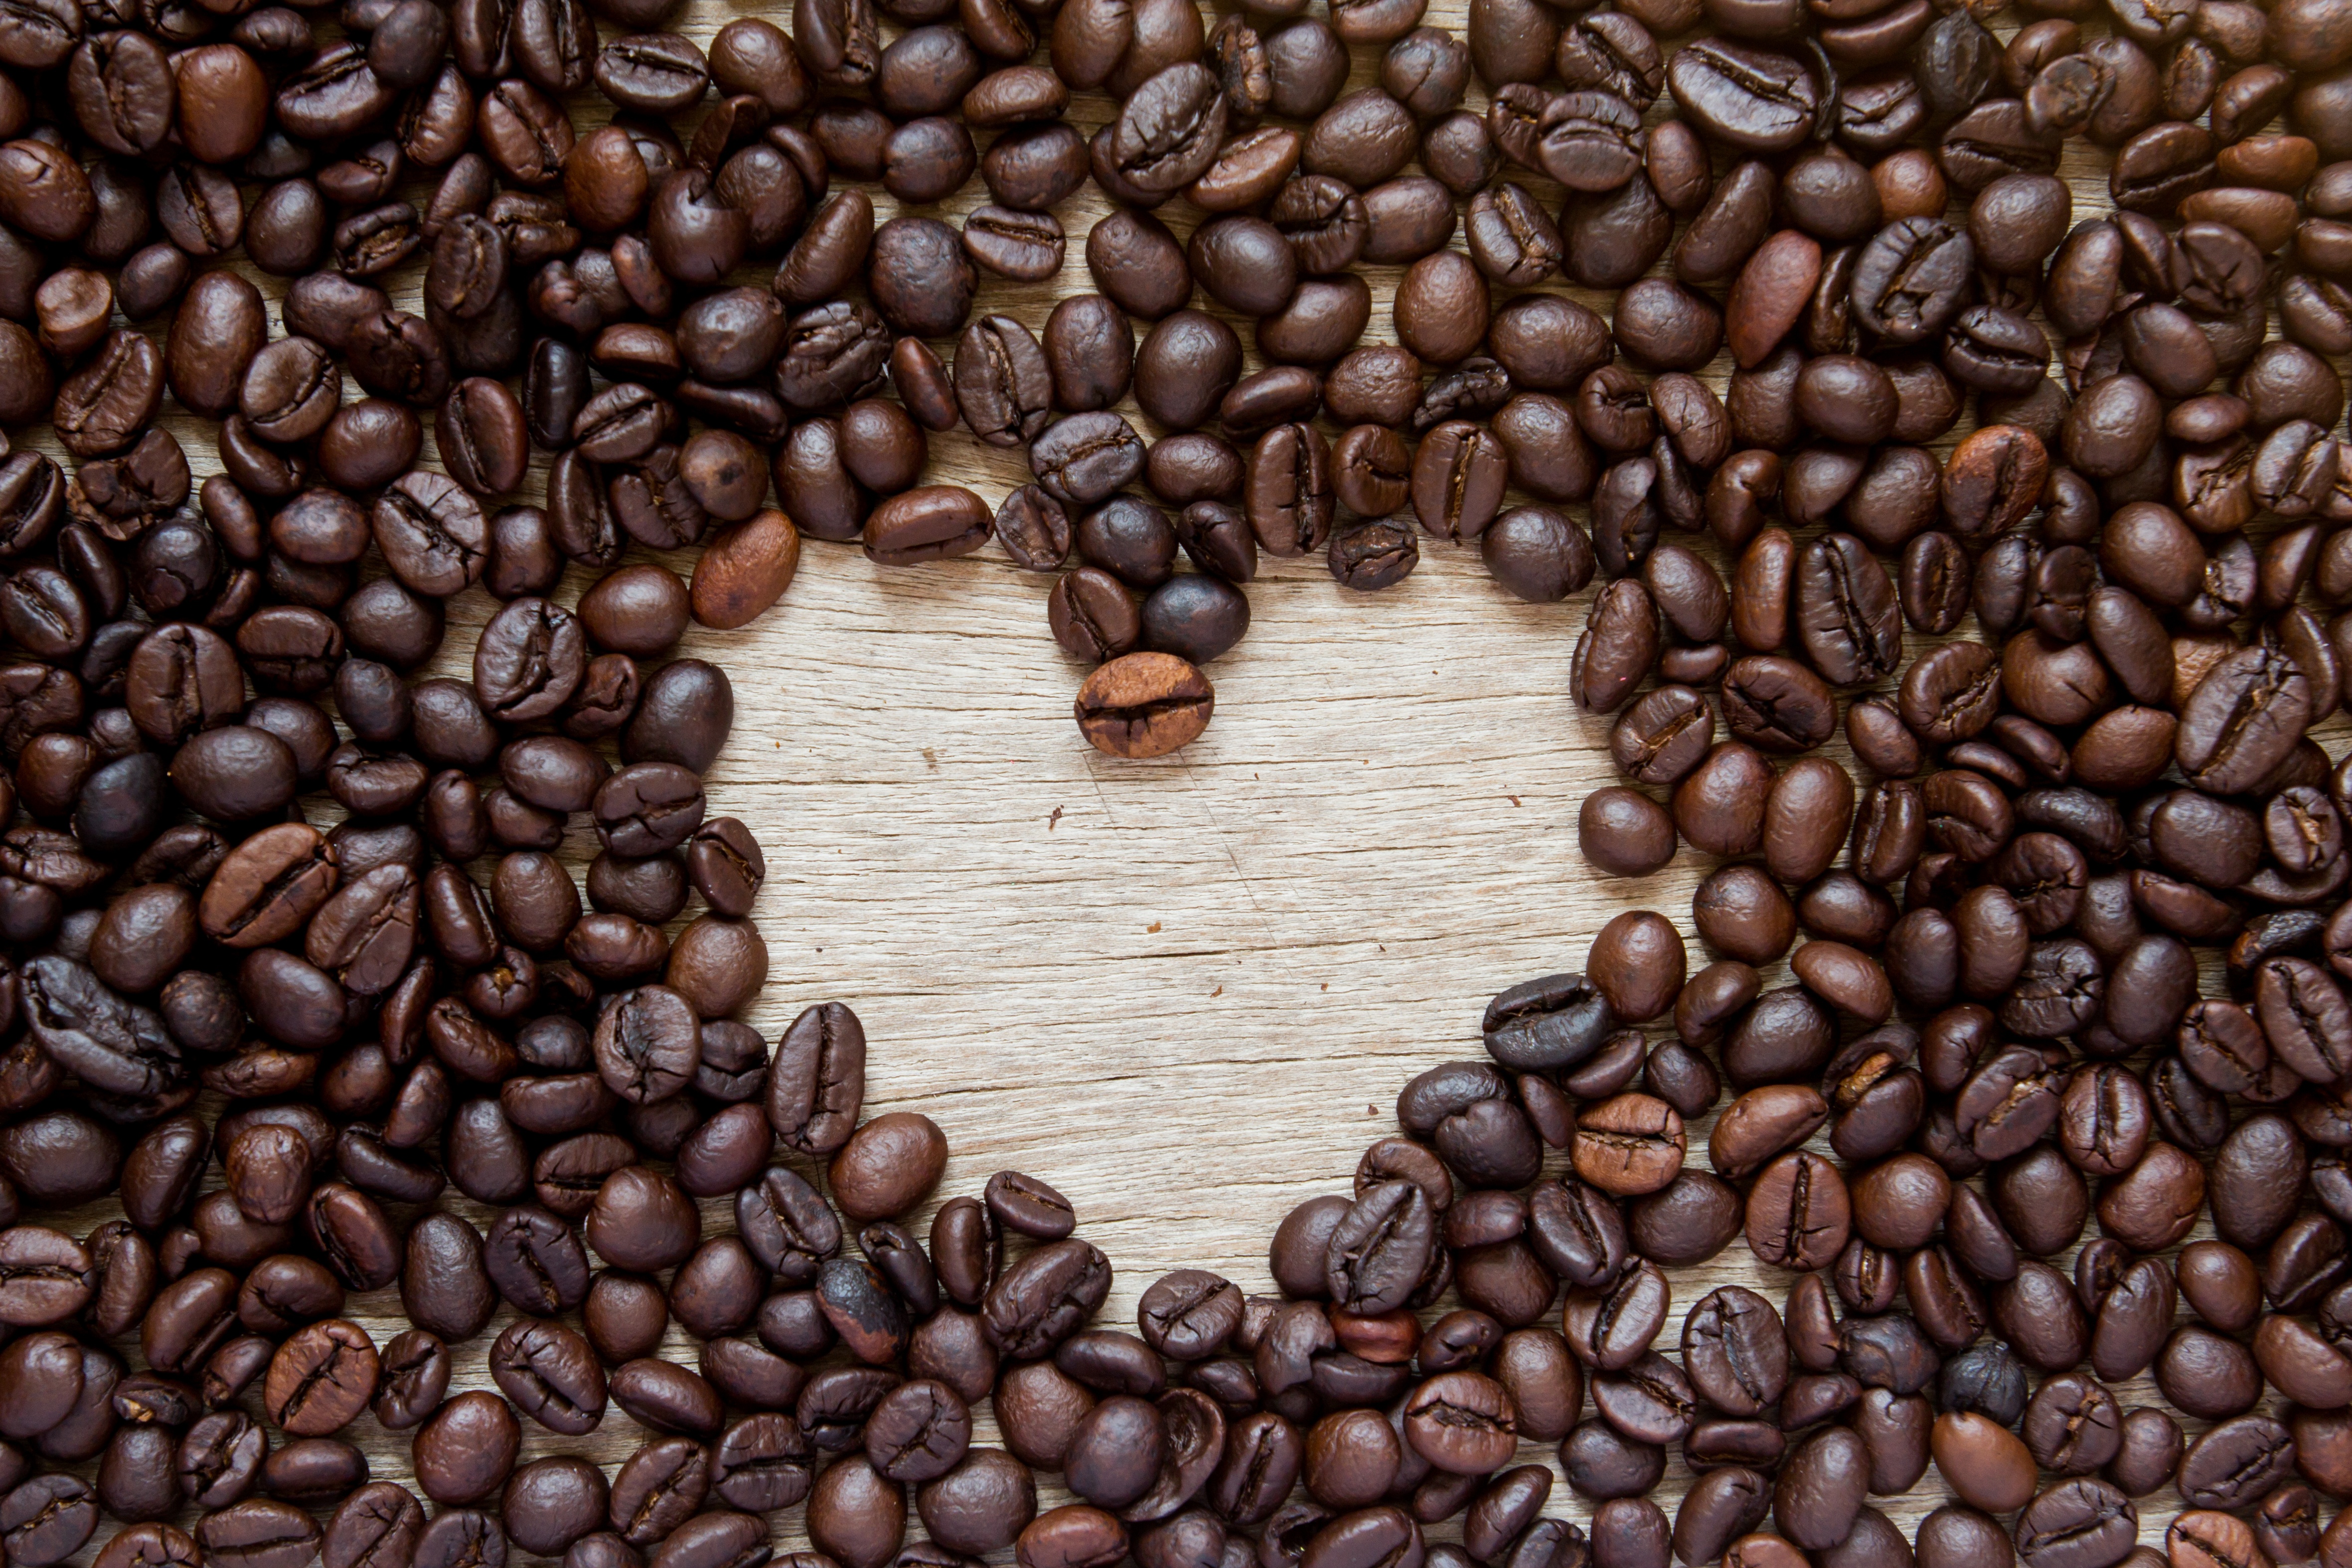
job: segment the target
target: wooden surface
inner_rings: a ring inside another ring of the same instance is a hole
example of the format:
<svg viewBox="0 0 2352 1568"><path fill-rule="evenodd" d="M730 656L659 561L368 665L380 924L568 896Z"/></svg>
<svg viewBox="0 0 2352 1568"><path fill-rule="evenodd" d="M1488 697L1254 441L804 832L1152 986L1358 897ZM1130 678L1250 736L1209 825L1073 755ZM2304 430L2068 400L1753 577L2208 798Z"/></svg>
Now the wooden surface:
<svg viewBox="0 0 2352 1568"><path fill-rule="evenodd" d="M1254 619L1245 641L1210 668L1217 710L1205 736L1170 759L1120 763L1084 745L1069 711L1083 668L1058 650L1045 626L1049 577L1017 572L996 552L911 570L877 569L853 546L811 542L783 602L745 632L691 632L681 650L723 665L736 688L735 736L709 777L711 809L753 826L771 868L757 915L771 949L771 983L749 1018L771 1039L806 1004L837 998L856 1009L870 1038L867 1110L919 1109L944 1127L955 1152L933 1205L1012 1166L1059 1186L1118 1271L1101 1323L1129 1329L1140 1289L1177 1265L1214 1268L1253 1292L1271 1290L1265 1246L1280 1216L1307 1195L1344 1191L1362 1145L1392 1129L1395 1094L1410 1075L1444 1059L1481 1057L1476 1021L1490 994L1526 977L1580 967L1590 937L1618 910L1655 906L1687 930L1690 893L1708 865L1694 853L1639 882L1601 877L1577 854L1574 816L1586 792L1611 780L1606 721L1573 710L1569 660L1591 594L1554 607L1522 605L1491 583L1471 550L1425 540L1420 569L1397 589L1368 596L1337 587L1319 561L1270 562L1248 591ZM1055 298L1088 289L1082 241L1101 204L1092 186L1059 211L1071 237L1061 278L1034 287L984 279L978 306L1041 327ZM1028 477L1024 460L958 435L932 437L930 479L968 483L992 504ZM1688 1303L1719 1282L1748 1283L1780 1301L1790 1280L1735 1247L1705 1268L1675 1271L1669 1354ZM525 1457L579 1451L614 1463L644 1436L617 1409L580 1442L526 1427ZM464 675L488 601L478 591L455 603L439 672ZM679 25L700 41L735 14L790 22L786 5L691 0ZM352 1429L382 1478L407 1479L407 1439L362 1418ZM1366 342L1393 342L1388 305L1400 268L1368 268L1377 303ZM1907 1526L1944 1498L1935 1472L1909 1497L1874 1500ZM208 426L172 416L200 477L218 469ZM352 1302L380 1342L401 1326L394 1292ZM509 1313L460 1352L457 1387L488 1386L481 1356ZM2083 160L2076 216L2105 206L2104 161ZM2179 1505L2168 1490L2143 1503L2143 1538L2155 1542ZM1092 95L1069 118L1089 133L1114 108ZM1591 1509L1559 1487L1548 1512L1586 1522ZM1438 0L1426 20L1461 32L1467 5ZM775 1520L778 1545L804 1545L797 1508ZM1657 1500L1670 1510L1688 1478L1675 1461ZM1180 202L1162 211L1181 237L1202 216ZM1354 86L1373 80L1378 51L1359 49ZM1560 190L1517 172L1555 213ZM706 1229L730 1227L730 1205L710 1203ZM2144 1379L2121 1391L2128 1405L2156 1399ZM946 217L988 199L977 179ZM594 842L576 827L568 848L583 865ZM691 1363L692 1345L675 1331L667 1355ZM415 309L417 268L394 290ZM574 105L583 130L603 107ZM1605 312L1609 297L1567 289ZM518 500L539 500L538 468Z"/></svg>

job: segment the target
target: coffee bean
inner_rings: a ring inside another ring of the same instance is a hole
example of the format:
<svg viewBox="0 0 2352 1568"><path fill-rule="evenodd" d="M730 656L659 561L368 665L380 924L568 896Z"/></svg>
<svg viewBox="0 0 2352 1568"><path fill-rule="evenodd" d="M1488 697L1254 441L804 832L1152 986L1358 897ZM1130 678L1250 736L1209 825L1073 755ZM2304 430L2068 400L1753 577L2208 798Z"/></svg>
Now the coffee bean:
<svg viewBox="0 0 2352 1568"><path fill-rule="evenodd" d="M1703 132L1733 147L1768 153L1788 149L1804 137L1818 110L1821 87L1808 68L1794 58L1743 44L1709 39L1689 51L1679 51L1668 66L1665 86Z"/></svg>

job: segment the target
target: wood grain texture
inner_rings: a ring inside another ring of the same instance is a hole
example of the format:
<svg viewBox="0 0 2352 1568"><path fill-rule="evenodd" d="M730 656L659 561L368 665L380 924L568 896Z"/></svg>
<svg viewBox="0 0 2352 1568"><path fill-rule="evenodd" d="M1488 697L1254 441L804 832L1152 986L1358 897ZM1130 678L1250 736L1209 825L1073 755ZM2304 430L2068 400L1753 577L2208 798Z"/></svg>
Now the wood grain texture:
<svg viewBox="0 0 2352 1568"><path fill-rule="evenodd" d="M1157 763L1120 763L1084 745L1069 710L1083 669L1057 650L1044 625L1048 578L1017 572L998 553L896 572L871 566L854 547L811 542L785 599L744 632L691 632L681 650L726 668L736 688L735 738L709 777L712 811L743 817L764 845L771 873L756 913L772 952L771 982L749 1019L772 1039L803 1005L831 998L854 1005L871 1040L867 1110L921 1110L945 1128L954 1151L939 1198L977 1192L992 1171L1018 1167L1058 1185L1118 1270L1101 1323L1130 1328L1140 1289L1177 1265L1214 1268L1253 1292L1270 1290L1265 1245L1279 1217L1307 1195L1344 1190L1363 1144L1391 1130L1397 1089L1434 1062L1480 1056L1476 1023L1488 996L1522 978L1580 967L1590 937L1620 910L1656 906L1687 930L1690 894L1708 865L1693 853L1638 882L1603 878L1577 855L1574 814L1587 791L1611 780L1605 721L1577 714L1569 699L1570 656L1591 595L1555 607L1522 605L1494 586L1470 550L1425 540L1420 569L1398 589L1367 597L1337 587L1319 561L1272 562L1250 589L1251 633L1214 666L1216 718L1199 742ZM985 279L979 306L1040 328L1055 299L1088 289L1082 242L1104 205L1092 186L1060 210L1071 241L1060 278L1036 286ZM1028 477L1023 459L957 434L932 437L930 479L971 485L992 504ZM1714 1285L1743 1282L1781 1300L1790 1277L1759 1267L1740 1244L1706 1268L1673 1271L1675 1316ZM614 1464L644 1436L616 1410L585 1440L528 1430L525 1457L577 1452ZM488 601L476 591L451 605L451 636L434 672L464 676ZM680 26L701 42L737 14L789 22L788 6L690 0ZM379 1478L408 1481L408 1435L354 1426ZM2078 217L2105 207L2104 156L2071 156ZM168 419L201 475L217 471L210 428L173 410ZM1946 1496L1933 1470L1913 1493L1877 1502L1907 1528ZM1393 342L1388 303L1402 269L1365 268L1377 301L1367 342ZM352 1302L380 1343L403 1326L395 1292ZM489 1387L481 1357L509 1312L459 1353L458 1387ZM2154 1542L2179 1504L2168 1490L2142 1503L2142 1538ZM1068 118L1090 133L1116 106L1086 94ZM1461 32L1465 0L1435 0L1427 20ZM1587 1523L1591 1508L1559 1487L1548 1511ZM779 1547L805 1546L797 1509L774 1520ZM1656 1500L1670 1510L1689 1479L1677 1459ZM988 198L978 182L938 214L950 220ZM596 847L575 826L565 855L579 868ZM1180 202L1162 212L1181 237L1201 216ZM1377 51L1359 49L1353 86L1375 80ZM415 309L420 269L399 275L394 293ZM2127 1405L2158 1401L2145 1378L2119 1390ZM100 1204L71 1217L77 1235L114 1211ZM706 1230L731 1227L730 1205L709 1203ZM674 1330L666 1355L690 1364L694 1348ZM1562 192L1519 172L1553 212ZM489 1212L453 1196L444 1205L483 1223ZM1606 312L1609 296L1561 289Z"/></svg>

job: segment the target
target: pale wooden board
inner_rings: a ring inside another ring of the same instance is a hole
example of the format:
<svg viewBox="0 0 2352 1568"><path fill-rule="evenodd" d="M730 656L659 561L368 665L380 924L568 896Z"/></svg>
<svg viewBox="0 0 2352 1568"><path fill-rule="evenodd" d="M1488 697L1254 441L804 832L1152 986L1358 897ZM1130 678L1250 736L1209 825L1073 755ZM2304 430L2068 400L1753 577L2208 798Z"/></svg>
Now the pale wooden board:
<svg viewBox="0 0 2352 1568"><path fill-rule="evenodd" d="M757 913L772 953L770 985L748 1017L771 1039L806 1004L842 999L859 1012L870 1040L867 1110L921 1110L944 1127L954 1150L943 1184L911 1223L919 1236L936 1202L1016 1167L1058 1185L1118 1270L1101 1323L1129 1328L1141 1288L1169 1268L1205 1266L1267 1292L1266 1239L1294 1203L1347 1187L1361 1147L1392 1129L1395 1094L1410 1075L1443 1060L1480 1057L1476 1022L1490 994L1526 977L1579 967L1592 933L1622 909L1658 907L1687 931L1690 895L1709 863L1693 853L1638 882L1601 877L1577 854L1574 815L1586 792L1611 780L1606 721L1579 714L1569 700L1570 657L1591 593L1559 606L1525 605L1492 584L1472 550L1426 540L1417 573L1376 596L1340 590L1318 561L1269 562L1248 590L1254 623L1241 647L1212 666L1217 713L1204 737L1170 759L1121 763L1086 747L1069 716L1083 667L1056 649L1044 624L1049 578L1015 571L998 552L907 571L875 568L852 546L811 542L783 602L745 632L691 632L681 650L723 665L736 688L735 738L709 777L712 813L740 816L759 833L771 869ZM1088 289L1082 240L1105 205L1091 185L1059 210L1071 239L1061 277L1033 287L984 279L977 310L1012 314L1038 331L1055 299ZM961 432L932 438L929 479L970 484L992 504L1029 476L1020 455L985 448ZM1780 1301L1791 1277L1759 1267L1738 1242L1706 1268L1672 1271L1676 1311L1659 1346L1671 1354L1684 1308L1717 1283L1746 1283ZM525 1457L579 1452L614 1464L645 1436L614 1408L596 1434L576 1442L527 1427ZM451 604L451 637L433 672L464 676L488 600L477 591ZM690 0L677 25L701 42L738 14L790 23L789 5ZM408 1480L408 1439L363 1417L351 1428L382 1478ZM2105 208L2105 161L2073 153L2078 217ZM1402 268L1367 268L1376 303L1366 342L1394 342L1388 305ZM1876 1501L1907 1528L1946 1496L1934 1470L1910 1496ZM218 470L209 427L170 410L199 478ZM394 1291L352 1303L380 1343L403 1326ZM489 1387L481 1357L509 1312L460 1352L457 1387ZM2156 1543L2179 1502L2168 1489L2142 1503L2142 1539ZM1109 99L1081 94L1069 119L1088 133L1116 111ZM1436 0L1426 20L1462 33L1466 0ZM1588 1523L1591 1508L1559 1486L1547 1512ZM796 1508L773 1521L779 1549L806 1545ZM1676 1459L1656 1498L1670 1512L1689 1478ZM939 215L952 220L989 198L978 180ZM1161 211L1181 238L1202 216L1180 202ZM416 309L420 267L395 275L394 296ZM1352 87L1376 80L1378 51L1359 48ZM595 843L575 826L565 855L583 866ZM2119 1390L2128 1406L2158 1399L2141 1378ZM70 1217L77 1235L114 1210L101 1203ZM666 1356L691 1365L693 1345L674 1329ZM708 1231L732 1226L728 1204L705 1205ZM1559 188L1517 171L1555 213ZM601 100L572 106L583 129L605 117ZM443 1203L482 1223L490 1212L452 1195ZM587 584L575 570L558 595L569 604ZM1561 289L1606 313L1609 295ZM539 500L541 468L516 499Z"/></svg>

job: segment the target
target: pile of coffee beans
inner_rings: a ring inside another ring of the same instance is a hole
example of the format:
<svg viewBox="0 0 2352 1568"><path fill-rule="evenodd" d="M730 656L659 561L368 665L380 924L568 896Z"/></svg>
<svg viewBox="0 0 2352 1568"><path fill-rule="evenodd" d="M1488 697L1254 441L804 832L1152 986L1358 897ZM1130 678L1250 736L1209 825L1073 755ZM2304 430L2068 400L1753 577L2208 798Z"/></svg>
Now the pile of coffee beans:
<svg viewBox="0 0 2352 1568"><path fill-rule="evenodd" d="M1475 0L1459 38L1410 0L1263 0L1210 23L1192 0L809 0L689 39L670 0L0 0L0 1544L13 1568L54 1568L96 1543L99 1568L499 1568L512 1552L585 1568L761 1568L773 1510L803 1505L812 1568L955 1568L1004 1549L1029 1568L2118 1568L2141 1549L2137 1500L2175 1487L2168 1568L2352 1567L2352 1530L2316 1500L2352 1496L2352 1008L2346 773L2308 739L2352 671L2352 511L2336 358L2352 352L2352 8L2342 0ZM1522 599L1593 598L1573 678L1633 783L1585 804L1587 854L1633 875L1690 846L1725 859L1693 909L1707 965L1654 913L1612 921L1586 967L1505 992L1485 1020L1487 1057L1416 1078L1345 1196L1306 1204L1275 1235L1272 1298L1187 1269L1143 1293L1136 1335L1090 1327L1112 1276L1052 1187L1009 1172L914 1224L948 1153L924 1117L862 1114L865 1037L845 1006L812 1007L773 1046L736 1018L764 985L760 846L702 793L732 718L726 675L676 650L688 625L747 626L789 585L806 534L899 566L999 546L1043 574L1087 740L1116 756L1162 756L1202 733L1261 557L1318 556L1350 589L1402 581L1426 535L1465 543ZM1115 206L1084 238L1094 286L1032 326L983 307L980 286L1058 276L1065 208L1089 184ZM1029 464L1003 502L924 479L931 437L957 428ZM1707 1291L1664 1354L1672 1279L1741 1239L1789 1292ZM614 1473L564 1454L520 1462L525 1426L579 1438L618 1411L649 1436ZM453 597L490 595L467 679L433 678ZM1870 1501L1918 1485L1931 1460L1957 1497L1906 1539ZM2111 150L2112 215L2075 218L2066 150ZM371 1427L407 1435L416 1490L369 1477ZM1526 1442L1551 1444L1591 1529L1560 1516ZM1370 343L1370 267L1398 267L1391 344ZM559 852L576 812L599 841L583 898ZM395 1289L408 1327L378 1347L357 1299ZM111 1194L122 1213L79 1239L44 1220ZM1697 1477L1672 1521L1650 1498L1674 1449ZM953 226L926 213L979 174L992 200ZM2115 1386L2150 1369L2168 1407L2124 1408ZM1867 788L1826 755L1841 709ZM971 1446L986 1399L1005 1447Z"/></svg>
<svg viewBox="0 0 2352 1568"><path fill-rule="evenodd" d="M1500 994L1481 1020L1487 1058L1431 1068L1397 1101L1400 1134L1365 1152L1351 1195L1312 1199L1276 1231L1269 1268L1282 1296L1232 1308L1234 1350L1248 1350L1248 1415L1230 1409L1225 1466L1214 1472L1203 1530L1235 1568L1365 1563L1664 1568L2257 1568L2352 1562L2352 1121L2342 1088L2352 1013L2323 962L2319 921L2254 919L2230 950L2224 995L2200 1000L2186 948L2172 935L2135 933L2102 991L2098 951L2068 936L2016 939L2025 965L1988 968L1985 930L1962 913L1959 982L1940 1002L1895 981L1925 1021L1891 1023L1886 970L1853 945L1822 938L1798 950L1792 984L1767 990L1755 965L1730 957L1697 967L1674 923L1634 910L1610 920L1583 971L1538 978ZM1253 1424L1283 1433L1309 1499L1266 1516L1249 1556L1234 1551L1229 1469ZM1674 1271L1748 1250L1791 1279L1782 1301L1738 1284L1691 1300L1675 1321ZM1914 1495L1932 1463L1952 1500L1927 1514L1910 1540L1870 1500ZM1591 1529L1545 1515L1555 1471L1520 1446L1558 1443L1559 1475L1590 1510ZM2142 1501L2170 1488L2182 1506L2163 1525L2164 1551L2139 1544ZM1186 1516L1135 1539L1146 1568L1221 1561L1154 1542ZM1652 1498L1676 1450L1694 1479L1670 1519ZM1188 1271L1143 1298L1150 1338L1155 1300L1215 1286ZM1229 1373L1214 1358L1184 1368L1183 1382L1218 1393ZM2149 1377L2164 1403L2127 1405L2120 1390ZM1461 1545L1424 1541L1423 1529L1458 1518Z"/></svg>
<svg viewBox="0 0 2352 1568"><path fill-rule="evenodd" d="M233 480L205 481L207 523L181 511L111 519L89 505L96 458L69 499L47 459L17 453L8 478L48 487L0 600L16 652L0 668L9 773L0 776L0 1544L21 1568L64 1563L116 1520L99 1563L300 1568L322 1549L311 1506L345 1501L339 1565L502 1561L496 1520L451 1509L428 1526L403 1488L373 1484L352 1423L415 1429L418 1482L436 1501L480 1500L511 1468L520 1432L513 1406L485 1391L449 1396L453 1345L480 1333L502 1301L538 1319L602 1303L658 1336L671 1313L717 1333L717 1295L765 1281L743 1240L701 1246L694 1196L733 1192L759 1176L802 1082L802 1118L830 1116L841 1047L786 1041L776 1074L760 1033L735 1020L767 980L767 948L748 917L765 875L761 846L740 820L708 816L702 780L731 727L730 683L707 661L667 659L688 617L688 586L659 564L617 566L564 609L531 593L511 596L478 635L471 680L404 679L443 642L446 596L483 572L483 511L446 478L410 469L363 509L338 490L300 490L264 527ZM554 1431L602 1415L609 1380L572 1330L524 1319L490 1347L490 1374L521 1409ZM609 1396L655 1424L717 1408L713 1385L660 1361L624 1359ZM395 1285L410 1328L381 1347L345 1310ZM583 818L599 844L582 893L556 851ZM121 1213L77 1237L58 1227L64 1212L111 1195ZM373 528L391 574L356 585L352 566ZM493 1213L486 1228L436 1203L451 1188ZM281 555L357 532L341 562ZM322 793L343 818L322 832L298 797ZM317 588L333 611L274 594L281 581ZM679 1265L668 1298L642 1271ZM582 1234L608 1267L593 1290ZM125 461L171 446L152 429Z"/></svg>
<svg viewBox="0 0 2352 1568"><path fill-rule="evenodd" d="M58 1564L91 1540L101 1510L127 1522L96 1554L104 1568L498 1565L513 1551L581 1568L756 1568L773 1560L768 1513L797 1506L813 1548L789 1568L963 1568L1007 1547L1028 1568L1651 1568L1723 1562L1738 1568L2225 1568L2352 1560L2352 1514L2321 1529L2319 1497L2352 1494L2352 1299L2339 1224L2352 1215L2340 1107L2325 1085L2240 1091L2288 1108L2231 1122L2215 1064L2260 1059L2264 1025L2229 1033L2224 1001L2152 1086L2109 1058L2071 1071L2045 1034L1978 1004L1841 1038L1844 993L1801 964L1804 984L1769 992L1735 960L1699 969L1670 921L1643 910L1610 921L1578 973L1543 976L1496 995L1480 1024L1487 1059L1441 1064L1408 1082L1345 1195L1300 1204L1272 1237L1269 1297L1181 1268L1140 1294L1136 1334L1091 1326L1113 1276L1053 1187L1012 1171L935 1207L923 1239L900 1224L929 1202L949 1154L940 1129L918 1113L861 1118L867 1043L848 1007L809 1007L767 1053L723 1018L670 1027L668 988L623 992L590 1028L553 1012L520 1030L498 1094L454 1104L445 1012L382 1121L335 1126L298 1100L234 1111L215 1130L226 1184L187 1208L207 1155L204 1122L169 1115L124 1154L100 1117L38 1111L0 1141L10 1176L52 1202L119 1176L126 1215L85 1245L32 1222L0 1230L0 1426L13 1475L0 1519L11 1562ZM1688 1304L1669 1359L1675 1270L1703 1265L1739 1240L1792 1279L1784 1304L1726 1285ZM614 1408L650 1434L613 1473L563 1454L518 1463L524 1422L580 1437ZM440 1173L393 1140L417 1123L440 1126L452 1182L499 1214L485 1232L433 1201ZM350 1432L367 1419L408 1438L417 1489L374 1480ZM411 1327L381 1349L341 1312L346 1294L397 1285ZM1869 1500L1909 1493L1933 1463L1956 1496L1906 1537ZM454 1357L506 1307L516 1312L488 1349L489 1390L449 1394ZM2171 1484L2185 1502L2159 1553L2139 1545L2137 1500ZM1526 1445L1549 1444L1591 1525L1549 1513L1555 1473ZM1651 1499L1674 1448L1696 1478L1671 1517ZM26 1015L70 961L44 954L17 977ZM2172 1406L2127 1409L2109 1386L2149 1371ZM697 1197L732 1198L734 1230L707 1237ZM672 1321L701 1342L696 1367L659 1356ZM1040 1510L1039 1475L1055 1472L1076 1500ZM1706 1170L1688 1163L1690 1128L1711 1114ZM141 1372L100 1342L137 1331ZM972 1446L984 1399L1004 1446ZM2179 1245L2209 1211L2216 1237Z"/></svg>

